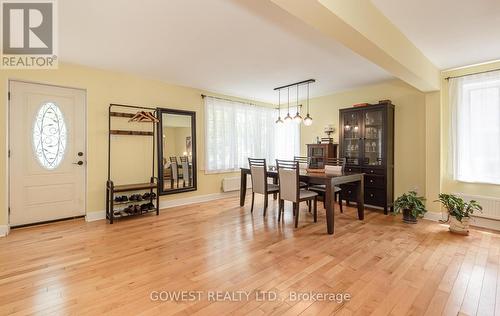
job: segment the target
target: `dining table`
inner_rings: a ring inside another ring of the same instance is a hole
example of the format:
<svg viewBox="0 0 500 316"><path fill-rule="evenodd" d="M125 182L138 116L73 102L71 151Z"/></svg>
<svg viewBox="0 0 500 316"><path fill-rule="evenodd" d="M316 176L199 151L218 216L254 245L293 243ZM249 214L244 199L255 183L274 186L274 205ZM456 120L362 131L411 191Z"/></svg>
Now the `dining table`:
<svg viewBox="0 0 500 316"><path fill-rule="evenodd" d="M356 187L356 199L358 218L360 220L364 220L364 173L342 171L338 173L328 173L316 171L309 171L305 168L300 170L299 178L301 182L305 182L309 185L315 185L320 184L325 185L325 197L327 233L332 235L334 232L334 193L335 187L344 184L354 184ZM250 168L241 168L240 199L240 206L244 206L247 186L247 175L250 175ZM273 183L278 184L278 172L271 166L267 171L267 177L273 179Z"/></svg>

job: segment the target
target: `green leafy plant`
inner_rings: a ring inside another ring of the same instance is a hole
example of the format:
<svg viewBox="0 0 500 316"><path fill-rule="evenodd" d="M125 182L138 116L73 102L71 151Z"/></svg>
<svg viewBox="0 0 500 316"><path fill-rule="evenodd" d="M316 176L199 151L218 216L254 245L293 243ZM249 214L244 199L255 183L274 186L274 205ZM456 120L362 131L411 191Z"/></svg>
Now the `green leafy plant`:
<svg viewBox="0 0 500 316"><path fill-rule="evenodd" d="M426 211L424 203L426 198L417 195L416 191L411 191L403 194L396 199L394 203L394 215L401 213L404 210L409 210L412 216L416 218L419 217L423 217Z"/></svg>
<svg viewBox="0 0 500 316"><path fill-rule="evenodd" d="M473 200L466 202L461 198L453 194L449 194L441 193L439 195L439 199L435 201L440 203L448 210L448 214L454 217L461 222L464 217L468 217L476 211L482 212L482 207L477 201Z"/></svg>

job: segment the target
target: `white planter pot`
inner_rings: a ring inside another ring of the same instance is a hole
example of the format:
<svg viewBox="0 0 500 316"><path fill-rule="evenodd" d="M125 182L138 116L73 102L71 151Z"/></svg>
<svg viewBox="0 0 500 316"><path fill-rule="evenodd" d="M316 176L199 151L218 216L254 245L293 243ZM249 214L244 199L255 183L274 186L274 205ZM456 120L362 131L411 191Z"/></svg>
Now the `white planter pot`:
<svg viewBox="0 0 500 316"><path fill-rule="evenodd" d="M470 219L471 218L467 217L462 218L462 222L458 221L455 217L450 217L450 225L449 229L451 232L466 235L470 234L469 233L469 223Z"/></svg>

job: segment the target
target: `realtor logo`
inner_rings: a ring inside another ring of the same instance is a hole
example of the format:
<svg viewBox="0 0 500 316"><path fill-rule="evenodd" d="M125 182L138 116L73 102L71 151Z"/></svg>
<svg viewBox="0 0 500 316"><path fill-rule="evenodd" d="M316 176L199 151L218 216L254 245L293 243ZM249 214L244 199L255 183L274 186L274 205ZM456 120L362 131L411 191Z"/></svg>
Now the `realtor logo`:
<svg viewBox="0 0 500 316"><path fill-rule="evenodd" d="M8 0L1 1L2 17L2 46L1 67L11 69L52 69L57 67L57 56L55 50L55 2L49 0L43 1L31 2Z"/></svg>

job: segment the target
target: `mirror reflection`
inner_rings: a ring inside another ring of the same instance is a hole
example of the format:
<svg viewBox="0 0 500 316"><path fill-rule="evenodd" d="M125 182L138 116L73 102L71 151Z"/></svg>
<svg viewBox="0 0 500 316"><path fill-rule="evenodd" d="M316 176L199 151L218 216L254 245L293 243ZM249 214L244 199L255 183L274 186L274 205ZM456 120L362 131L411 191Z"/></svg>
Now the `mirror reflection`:
<svg viewBox="0 0 500 316"><path fill-rule="evenodd" d="M194 179L195 175L193 164L195 157L195 152L193 134L193 114L169 113L168 110L160 111L161 115L162 139L161 145L162 161L162 183L163 192L168 193L178 191L186 191L195 189L195 183Z"/></svg>

